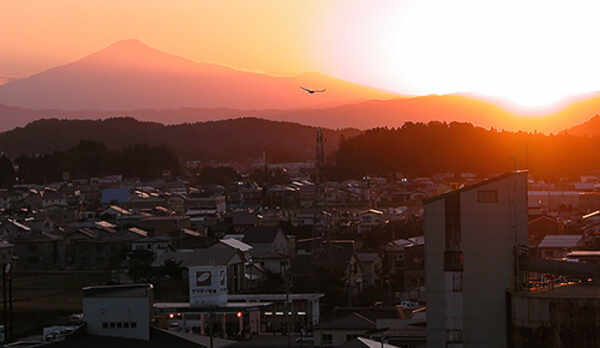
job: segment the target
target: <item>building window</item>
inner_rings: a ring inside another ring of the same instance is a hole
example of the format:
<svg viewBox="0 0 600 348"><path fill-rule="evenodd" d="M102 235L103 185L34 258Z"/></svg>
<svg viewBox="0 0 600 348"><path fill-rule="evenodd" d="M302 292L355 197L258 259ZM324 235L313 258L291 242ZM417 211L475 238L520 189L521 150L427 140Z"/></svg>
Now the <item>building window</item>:
<svg viewBox="0 0 600 348"><path fill-rule="evenodd" d="M333 342L333 338L331 334L322 334L322 344L325 345L331 345Z"/></svg>
<svg viewBox="0 0 600 348"><path fill-rule="evenodd" d="M117 324L117 328L122 328L122 322L118 322Z"/></svg>
<svg viewBox="0 0 600 348"><path fill-rule="evenodd" d="M131 322L130 325L131 328L136 328L137 326L136 322Z"/></svg>
<svg viewBox="0 0 600 348"><path fill-rule="evenodd" d="M482 203L497 203L498 201L498 195L497 190L483 190L477 192L477 202Z"/></svg>
<svg viewBox="0 0 600 348"><path fill-rule="evenodd" d="M111 329L116 327L116 326L115 322L110 322L110 327Z"/></svg>
<svg viewBox="0 0 600 348"><path fill-rule="evenodd" d="M456 329L450 329L452 330L447 330L447 342L450 343L462 343L463 341L463 334L462 330Z"/></svg>
<svg viewBox="0 0 600 348"><path fill-rule="evenodd" d="M130 324L129 326L129 322L124 322L123 324L123 328L129 328Z"/></svg>
<svg viewBox="0 0 600 348"><path fill-rule="evenodd" d="M452 291L455 292L461 292L463 291L462 287L463 279L463 273L461 272L453 272L452 275Z"/></svg>
<svg viewBox="0 0 600 348"><path fill-rule="evenodd" d="M104 329L108 328L108 323L107 322L103 322L102 325L102 326Z"/></svg>
<svg viewBox="0 0 600 348"><path fill-rule="evenodd" d="M463 255L462 251L444 251L444 270L448 272L463 272Z"/></svg>
<svg viewBox="0 0 600 348"><path fill-rule="evenodd" d="M360 335L353 334L349 334L347 335L346 336L346 341L349 341L354 339Z"/></svg>
<svg viewBox="0 0 600 348"><path fill-rule="evenodd" d="M445 200L445 249L453 251L461 250L461 232L460 209L460 194L456 192L449 195Z"/></svg>

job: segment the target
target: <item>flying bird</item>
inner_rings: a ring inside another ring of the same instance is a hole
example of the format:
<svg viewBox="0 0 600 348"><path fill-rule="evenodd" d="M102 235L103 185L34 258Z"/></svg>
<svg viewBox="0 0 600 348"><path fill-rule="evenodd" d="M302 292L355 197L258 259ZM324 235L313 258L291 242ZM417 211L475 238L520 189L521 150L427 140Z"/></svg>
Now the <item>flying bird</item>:
<svg viewBox="0 0 600 348"><path fill-rule="evenodd" d="M326 91L326 89L316 90L312 90L307 88L301 87L300 88L310 94L318 93L322 93Z"/></svg>

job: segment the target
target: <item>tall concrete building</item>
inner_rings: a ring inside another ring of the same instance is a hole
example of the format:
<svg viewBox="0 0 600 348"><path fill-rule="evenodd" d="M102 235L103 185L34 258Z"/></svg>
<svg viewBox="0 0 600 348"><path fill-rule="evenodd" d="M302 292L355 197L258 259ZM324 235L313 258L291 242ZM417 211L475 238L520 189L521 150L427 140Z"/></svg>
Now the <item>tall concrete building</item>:
<svg viewBox="0 0 600 348"><path fill-rule="evenodd" d="M517 290L523 280L516 256L520 245L527 245L528 232L527 171L518 171L505 174L425 201L425 247L427 303L427 346L432 348L445 347L508 347L507 339L509 311L507 297L509 292Z"/></svg>

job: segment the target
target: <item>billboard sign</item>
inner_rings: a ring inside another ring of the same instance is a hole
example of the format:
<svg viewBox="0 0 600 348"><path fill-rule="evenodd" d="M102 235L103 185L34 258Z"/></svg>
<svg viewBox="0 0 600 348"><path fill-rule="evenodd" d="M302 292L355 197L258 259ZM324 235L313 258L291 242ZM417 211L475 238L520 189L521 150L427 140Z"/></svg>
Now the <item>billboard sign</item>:
<svg viewBox="0 0 600 348"><path fill-rule="evenodd" d="M195 307L218 306L227 304L227 271L226 266L193 266L188 268L189 270L189 290L190 306Z"/></svg>

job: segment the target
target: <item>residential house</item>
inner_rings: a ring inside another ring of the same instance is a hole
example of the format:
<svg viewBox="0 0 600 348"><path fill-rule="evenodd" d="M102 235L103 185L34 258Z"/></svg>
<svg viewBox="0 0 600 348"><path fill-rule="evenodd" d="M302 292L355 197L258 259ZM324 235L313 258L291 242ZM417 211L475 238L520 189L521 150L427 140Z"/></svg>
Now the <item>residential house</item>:
<svg viewBox="0 0 600 348"><path fill-rule="evenodd" d="M538 255L543 258L552 259L558 259L565 258L569 252L582 246L583 240L583 235L566 235L548 235L537 245Z"/></svg>
<svg viewBox="0 0 600 348"><path fill-rule="evenodd" d="M255 227L259 224L259 220L263 217L256 216L258 214L245 211L243 212L236 212L232 214L231 219L231 223L234 233L239 234L243 234L245 231Z"/></svg>
<svg viewBox="0 0 600 348"><path fill-rule="evenodd" d="M132 194L130 193L131 187L122 187L120 188L114 188L104 189L101 194L100 202L102 205L115 204L127 204L132 197Z"/></svg>
<svg viewBox="0 0 600 348"><path fill-rule="evenodd" d="M224 214L226 211L226 197L223 195L214 194L209 192L199 191L191 191L188 195L184 203L186 210L194 209L195 210L214 210L218 214Z"/></svg>
<svg viewBox="0 0 600 348"><path fill-rule="evenodd" d="M147 233L139 229L131 229L117 230L116 226L105 221L100 221L93 224L84 224L78 227L71 228L65 235L64 239L65 249L65 264L68 268L83 269L114 269L122 266L129 252L134 241L147 238Z"/></svg>
<svg viewBox="0 0 600 348"><path fill-rule="evenodd" d="M381 259L377 253L355 252L352 255L346 265L346 269L344 273L344 281L346 286L347 294L350 298L354 298L360 295L364 291L369 288L375 287L378 283L380 279L382 270L382 263Z"/></svg>
<svg viewBox="0 0 600 348"><path fill-rule="evenodd" d="M18 265L26 269L47 269L56 267L62 263L61 241L61 237L56 234L33 229L30 227L11 219L2 225L2 234L7 241L14 245L14 254L19 260Z"/></svg>
<svg viewBox="0 0 600 348"><path fill-rule="evenodd" d="M13 196L11 192L5 189L0 189L0 209L7 209L10 207L10 203L12 199Z"/></svg>
<svg viewBox="0 0 600 348"><path fill-rule="evenodd" d="M143 218L139 223L139 227L143 229L148 231L152 236L165 236L176 237L181 229L186 228L190 228L190 221L189 217L185 216L179 216L173 215L171 216L152 216Z"/></svg>
<svg viewBox="0 0 600 348"><path fill-rule="evenodd" d="M153 263L154 267L159 267L169 260L180 263L182 267L201 266L205 266L214 265L227 267L227 275L228 279L227 283L229 293L238 293L249 287L253 286L254 279L247 277L247 271L246 263L250 262L248 252L253 248L246 244L236 240L229 239L223 240L207 248L190 250L182 249L161 254ZM184 281L189 277L183 277Z"/></svg>
<svg viewBox="0 0 600 348"><path fill-rule="evenodd" d="M338 347L349 341L366 334L377 329L376 322L356 312L350 314L327 321L321 322L319 326L314 332L314 347Z"/></svg>
<svg viewBox="0 0 600 348"><path fill-rule="evenodd" d="M0 265L15 261L14 248L14 244L9 243L8 241L2 240L0 242Z"/></svg>
<svg viewBox="0 0 600 348"><path fill-rule="evenodd" d="M362 234L368 233L374 229L385 224L386 221L384 213L382 211L373 209L368 209L370 210L363 211L359 213L359 233Z"/></svg>
<svg viewBox="0 0 600 348"><path fill-rule="evenodd" d="M47 189L41 192L42 203L42 207L45 208L56 206L63 207L69 206L68 205L66 197L63 193L53 190Z"/></svg>
<svg viewBox="0 0 600 348"><path fill-rule="evenodd" d="M132 215L132 212L116 205L110 205L108 208L103 211L100 215L101 218L106 218L112 221L116 221L119 217L124 216L128 216Z"/></svg>
<svg viewBox="0 0 600 348"><path fill-rule="evenodd" d="M374 328L364 332L356 338L352 339L358 333L354 332L340 335L343 331L343 327L337 327L337 330L331 330L332 338L335 339L335 336L342 339L345 335L346 341L340 347L353 347L358 337L367 337L377 344L372 347L381 347L382 343L392 345L396 347L417 348L424 348L426 343L425 320L407 312L398 306L370 306L368 307L338 307L333 310L334 318L347 318L353 314L357 314L375 324ZM326 330L321 330L321 337L323 333L327 334Z"/></svg>
<svg viewBox="0 0 600 348"><path fill-rule="evenodd" d="M144 236L144 238L133 240L131 243L131 250L146 250L152 252L154 259L156 259L166 252L173 250L170 244L170 238L165 236L148 237L148 232L141 229L135 227L131 227L128 231Z"/></svg>
<svg viewBox="0 0 600 348"><path fill-rule="evenodd" d="M408 290L419 289L425 286L425 251L424 249L425 245L424 236L409 238L411 244L405 247L405 252L404 267L402 271L403 283L404 290Z"/></svg>
<svg viewBox="0 0 600 348"><path fill-rule="evenodd" d="M281 228L275 227L260 226L246 232L243 242L253 247L251 254L255 263L259 264L267 271L275 275L282 274L289 268L290 254L288 239L284 234Z"/></svg>
<svg viewBox="0 0 600 348"><path fill-rule="evenodd" d="M562 226L560 222L554 217L546 216L547 215L542 215L535 218L529 220L528 227L529 245L534 248L548 235L554 235L561 234L562 230Z"/></svg>

